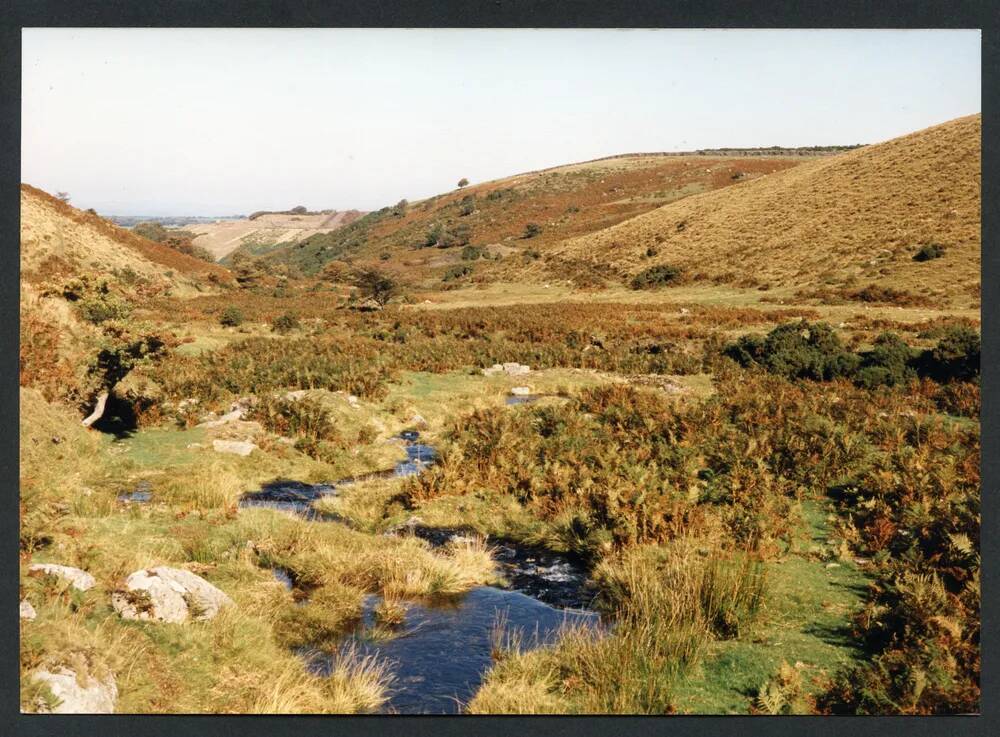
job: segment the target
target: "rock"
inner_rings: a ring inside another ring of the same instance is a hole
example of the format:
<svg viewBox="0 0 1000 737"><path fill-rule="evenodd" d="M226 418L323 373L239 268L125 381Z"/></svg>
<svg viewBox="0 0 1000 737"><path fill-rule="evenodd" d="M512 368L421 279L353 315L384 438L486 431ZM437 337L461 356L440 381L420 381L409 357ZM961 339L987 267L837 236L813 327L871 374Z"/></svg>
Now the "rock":
<svg viewBox="0 0 1000 737"><path fill-rule="evenodd" d="M416 412L410 420L408 424L418 430L425 430L429 427L429 423L427 421L423 416Z"/></svg>
<svg viewBox="0 0 1000 737"><path fill-rule="evenodd" d="M91 677L81 679L76 672L64 667L57 667L50 670L38 670L31 675L33 679L46 685L59 702L56 706L51 708L51 713L64 714L83 714L114 713L118 692L114 679L110 676L103 682ZM49 708L42 702L37 705L39 712L50 712Z"/></svg>
<svg viewBox="0 0 1000 737"><path fill-rule="evenodd" d="M226 440L218 440L213 440L213 449L217 452L230 453L239 455L244 457L249 455L258 447L250 441Z"/></svg>
<svg viewBox="0 0 1000 737"><path fill-rule="evenodd" d="M359 400L357 396L353 395L347 395L347 402L351 407L356 408L359 406Z"/></svg>
<svg viewBox="0 0 1000 737"><path fill-rule="evenodd" d="M199 576L185 570L161 566L155 568L136 571L129 575L125 582L125 589L112 594L112 606L125 619L183 623L190 619L205 620L215 617L221 608L234 604L227 594Z"/></svg>
<svg viewBox="0 0 1000 737"><path fill-rule="evenodd" d="M517 386L511 388L510 393L514 396L530 396L532 392L531 388L527 386Z"/></svg>
<svg viewBox="0 0 1000 737"><path fill-rule="evenodd" d="M31 603L26 600L21 600L19 607L19 615L20 619L31 621L35 619L37 615L35 610Z"/></svg>
<svg viewBox="0 0 1000 737"><path fill-rule="evenodd" d="M243 418L246 412L246 407L239 406L218 418L213 420L204 421L198 424L197 427L208 428L218 427L228 423L240 420Z"/></svg>
<svg viewBox="0 0 1000 737"><path fill-rule="evenodd" d="M290 391L285 394L284 398L289 401L297 401L303 398L309 391L305 389Z"/></svg>
<svg viewBox="0 0 1000 737"><path fill-rule="evenodd" d="M514 362L510 362L502 364L495 364L491 367L481 369L481 373L486 376L490 376L502 373L505 373L510 376L524 375L531 372L531 367Z"/></svg>
<svg viewBox="0 0 1000 737"><path fill-rule="evenodd" d="M96 581L92 575L80 569L68 566L53 564L34 564L29 567L29 572L39 572L45 575L52 575L60 578L70 583L76 589L82 591L88 590L96 585Z"/></svg>

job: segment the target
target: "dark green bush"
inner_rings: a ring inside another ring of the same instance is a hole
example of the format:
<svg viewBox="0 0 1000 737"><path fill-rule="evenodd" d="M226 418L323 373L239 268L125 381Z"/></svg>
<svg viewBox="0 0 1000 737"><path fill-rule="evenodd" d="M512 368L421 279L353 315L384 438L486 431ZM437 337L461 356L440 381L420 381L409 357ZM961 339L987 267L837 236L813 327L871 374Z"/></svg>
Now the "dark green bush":
<svg viewBox="0 0 1000 737"><path fill-rule="evenodd" d="M472 266L465 264L461 264L449 268L445 273L442 280L446 282L456 280L462 278L471 274L473 270Z"/></svg>
<svg viewBox="0 0 1000 737"><path fill-rule="evenodd" d="M272 330L281 334L286 334L300 327L300 323L297 317L292 313L285 313L274 320L272 324Z"/></svg>
<svg viewBox="0 0 1000 737"><path fill-rule="evenodd" d="M763 338L756 336L743 336L737 342L726 347L723 353L744 366L759 365L769 372L791 379L804 378L825 380L851 375L861 362L859 358L845 350L835 331L825 323L810 323L803 321L778 326Z"/></svg>
<svg viewBox="0 0 1000 737"><path fill-rule="evenodd" d="M643 270L634 276L630 284L633 289L649 289L668 285L675 282L679 278L681 271L679 268L668 264L662 264Z"/></svg>
<svg viewBox="0 0 1000 737"><path fill-rule="evenodd" d="M945 252L945 248L941 244L932 243L923 245L914 255L912 260L919 262L923 262L939 258L943 256Z"/></svg>
<svg viewBox="0 0 1000 737"><path fill-rule="evenodd" d="M919 368L921 373L941 382L955 380L972 380L980 375L981 339L979 333L968 327L959 325L947 328L934 348L923 353L919 360Z"/></svg>
<svg viewBox="0 0 1000 737"><path fill-rule="evenodd" d="M236 327L242 324L245 319L241 310L234 306L229 306L220 314L220 324L229 327Z"/></svg>
<svg viewBox="0 0 1000 737"><path fill-rule="evenodd" d="M523 238L526 239L530 239L536 236L541 233L541 226L536 223L532 222L526 224L524 231Z"/></svg>
<svg viewBox="0 0 1000 737"><path fill-rule="evenodd" d="M861 364L853 376L855 383L867 388L878 386L894 386L903 384L916 377L916 372L912 365L916 356L915 351L894 333L884 333L877 338L872 350L861 355Z"/></svg>
<svg viewBox="0 0 1000 737"><path fill-rule="evenodd" d="M483 250L480 246L468 245L462 249L461 256L462 260L469 261L475 261L483 256Z"/></svg>

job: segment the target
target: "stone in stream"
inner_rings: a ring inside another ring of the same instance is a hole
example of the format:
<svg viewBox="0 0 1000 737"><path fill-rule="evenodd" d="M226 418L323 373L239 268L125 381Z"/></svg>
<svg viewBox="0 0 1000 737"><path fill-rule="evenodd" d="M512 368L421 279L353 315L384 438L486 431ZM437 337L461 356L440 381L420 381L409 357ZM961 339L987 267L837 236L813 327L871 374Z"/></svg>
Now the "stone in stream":
<svg viewBox="0 0 1000 737"><path fill-rule="evenodd" d="M113 676L109 676L102 681L90 676L81 677L73 670L63 667L56 667L51 670L37 670L32 675L32 679L45 685L56 699L58 703L51 708L40 700L36 705L38 711L44 713L69 714L87 714L114 713L118 692Z"/></svg>
<svg viewBox="0 0 1000 737"><path fill-rule="evenodd" d="M531 388L527 386L515 386L510 391L511 395L515 396L522 397L530 396L532 392Z"/></svg>
<svg viewBox="0 0 1000 737"><path fill-rule="evenodd" d="M19 618L24 620L33 621L37 615L35 610L31 603L26 600L21 600L19 606Z"/></svg>
<svg viewBox="0 0 1000 737"><path fill-rule="evenodd" d="M185 570L162 566L136 571L129 575L125 582L125 588L112 594L112 606L125 619L182 623L190 619L205 620L213 618L224 607L234 603L227 594L199 576Z"/></svg>
<svg viewBox="0 0 1000 737"><path fill-rule="evenodd" d="M96 585L96 581L92 575L78 568L55 564L32 564L28 569L30 573L38 573L42 575L49 575L57 577L69 583L74 588L80 591L85 591L91 589Z"/></svg>
<svg viewBox="0 0 1000 737"><path fill-rule="evenodd" d="M258 447L250 441L224 440L213 440L213 449L217 452L230 453L242 456L248 456Z"/></svg>

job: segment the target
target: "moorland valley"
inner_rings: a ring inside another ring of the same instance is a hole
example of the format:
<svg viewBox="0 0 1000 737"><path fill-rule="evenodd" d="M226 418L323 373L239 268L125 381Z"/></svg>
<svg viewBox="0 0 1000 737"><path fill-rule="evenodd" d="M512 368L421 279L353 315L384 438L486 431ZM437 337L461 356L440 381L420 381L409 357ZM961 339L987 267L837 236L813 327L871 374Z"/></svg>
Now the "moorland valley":
<svg viewBox="0 0 1000 737"><path fill-rule="evenodd" d="M976 712L979 707L979 591L980 115L859 148L730 150L620 156L512 176L370 211L292 208L210 223L119 225L28 185L21 186L20 431L21 705L25 711L272 713L464 713L929 714Z"/></svg>

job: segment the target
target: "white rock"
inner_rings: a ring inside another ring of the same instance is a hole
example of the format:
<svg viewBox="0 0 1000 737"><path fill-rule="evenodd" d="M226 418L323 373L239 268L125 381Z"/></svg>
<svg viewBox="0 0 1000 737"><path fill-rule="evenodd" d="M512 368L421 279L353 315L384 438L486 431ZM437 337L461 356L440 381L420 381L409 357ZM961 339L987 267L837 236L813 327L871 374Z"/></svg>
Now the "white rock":
<svg viewBox="0 0 1000 737"><path fill-rule="evenodd" d="M297 401L303 398L309 391L305 389L290 391L285 394L284 398L289 401Z"/></svg>
<svg viewBox="0 0 1000 737"><path fill-rule="evenodd" d="M427 421L423 416L418 413L415 413L409 422L410 425L419 430L426 430L429 425Z"/></svg>
<svg viewBox="0 0 1000 737"><path fill-rule="evenodd" d="M532 392L531 388L527 386L515 386L517 387L512 387L510 393L514 396L530 396Z"/></svg>
<svg viewBox="0 0 1000 737"><path fill-rule="evenodd" d="M206 421L199 423L198 427L207 428L211 428L218 427L236 421L240 420L245 416L246 410L243 406L239 406L234 409L218 418L218 419Z"/></svg>
<svg viewBox="0 0 1000 737"><path fill-rule="evenodd" d="M96 585L96 581L92 575L80 569L68 566L53 564L32 564L29 568L29 572L40 572L43 574L56 576L68 582L76 589L82 591L88 590Z"/></svg>
<svg viewBox="0 0 1000 737"><path fill-rule="evenodd" d="M35 619L37 615L35 610L31 603L26 600L21 600L19 607L19 613L20 619L28 620L31 621Z"/></svg>
<svg viewBox="0 0 1000 737"><path fill-rule="evenodd" d="M58 667L51 670L38 670L31 675L33 679L46 685L59 703L51 709L51 713L64 714L80 714L113 713L118 694L117 688L113 678L109 676L107 680L102 682L94 678L85 678L82 686L75 672L64 667ZM48 711L44 703L38 704L39 711Z"/></svg>
<svg viewBox="0 0 1000 737"><path fill-rule="evenodd" d="M347 400L348 404L356 409L359 405L359 400L357 396L353 395L348 395Z"/></svg>
<svg viewBox="0 0 1000 737"><path fill-rule="evenodd" d="M212 584L191 572L180 569L162 566L154 568L136 571L129 575L125 582L125 590L115 592L112 596L112 606L124 619L143 620L182 623L191 619L206 620L215 617L221 608L234 604L230 597Z"/></svg>
<svg viewBox="0 0 1000 737"><path fill-rule="evenodd" d="M258 447L250 441L224 440L213 440L213 441L213 449L217 452L230 453L242 456L248 456Z"/></svg>

